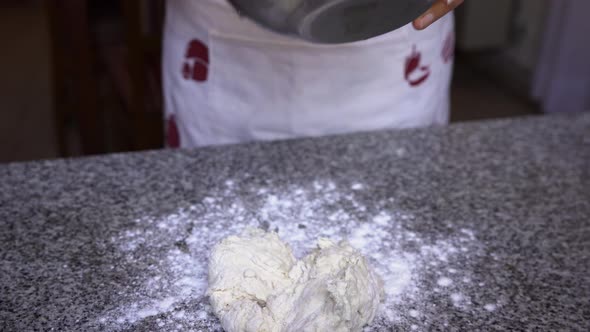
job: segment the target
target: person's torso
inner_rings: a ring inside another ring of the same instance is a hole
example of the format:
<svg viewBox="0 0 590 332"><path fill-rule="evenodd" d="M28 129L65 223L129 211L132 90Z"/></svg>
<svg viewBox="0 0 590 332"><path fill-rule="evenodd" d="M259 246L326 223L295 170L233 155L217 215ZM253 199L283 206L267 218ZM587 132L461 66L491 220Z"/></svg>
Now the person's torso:
<svg viewBox="0 0 590 332"><path fill-rule="evenodd" d="M441 20L425 31L417 31L409 25L387 34L363 41L338 45L319 45L269 31L246 18L241 18L225 0L169 0L164 55L164 73L167 113L177 121L182 142L190 141L189 145L206 145L264 139L272 139L319 135L397 127L413 127L447 122L447 96L452 61L453 23L451 16Z"/></svg>

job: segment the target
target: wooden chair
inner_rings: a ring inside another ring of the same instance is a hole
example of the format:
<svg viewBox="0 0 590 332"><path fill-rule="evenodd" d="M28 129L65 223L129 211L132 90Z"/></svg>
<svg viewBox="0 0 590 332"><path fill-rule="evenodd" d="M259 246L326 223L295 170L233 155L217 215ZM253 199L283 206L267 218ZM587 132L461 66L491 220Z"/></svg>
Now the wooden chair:
<svg viewBox="0 0 590 332"><path fill-rule="evenodd" d="M163 14L165 10L164 0L152 0L151 2L139 0L132 1L121 1L123 16L124 16L127 46L127 64L129 71L131 92L128 106L132 119L134 135L132 144L134 149L139 150L158 148L163 146L163 124L161 86L161 47L163 20ZM150 4L149 8L143 9L141 5Z"/></svg>
<svg viewBox="0 0 590 332"><path fill-rule="evenodd" d="M121 45L105 44L101 43L96 31L96 22L91 20L90 0L46 0L45 4L48 10L52 43L54 100L54 111L60 152L63 157L77 154L72 148L69 137L70 127L75 128L83 155L160 148L163 144L163 133L160 70L160 45L164 7L163 0L120 0L121 38ZM101 83L104 79L120 101L121 109L116 121L124 123L123 125L108 125L106 119L109 109L101 99ZM113 137L122 137L126 139L118 139L119 144L113 144Z"/></svg>

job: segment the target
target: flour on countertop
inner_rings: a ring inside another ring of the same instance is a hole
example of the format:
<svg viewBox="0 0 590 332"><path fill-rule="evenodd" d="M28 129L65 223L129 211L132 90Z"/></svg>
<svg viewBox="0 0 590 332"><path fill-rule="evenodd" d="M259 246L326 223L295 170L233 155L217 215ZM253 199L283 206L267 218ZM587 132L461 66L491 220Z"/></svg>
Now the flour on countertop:
<svg viewBox="0 0 590 332"><path fill-rule="evenodd" d="M496 310L496 305L494 304L485 304L484 306L485 310L490 311L488 312L492 312Z"/></svg>
<svg viewBox="0 0 590 332"><path fill-rule="evenodd" d="M367 207L356 196L370 189L365 184L355 183L345 188L339 188L331 181L317 181L305 187L274 188L268 187L251 189L246 193L239 191L235 182L228 179L223 189L213 192L199 203L165 216L140 218L134 222L138 225L112 238L112 243L119 247L121 264L144 267L150 264L145 274L137 276L124 294L120 294L122 305L107 312L98 320L107 330L120 330L140 323L149 318L155 326L167 330L220 331L220 327L205 296L208 270L207 261L210 249L223 238L237 234L247 227L257 227L278 232L279 236L291 246L296 257L301 258L309 252L319 236L338 240L345 239L367 257L384 281L385 299L372 328L368 327L366 331L379 330L379 326L398 324L405 321L412 329L420 329L420 308L424 308L424 293L434 291L446 294L451 305L458 309L472 305L461 287L471 282L470 272L461 270L461 259L476 243L476 236L470 229L463 229L442 239L430 238L408 229L409 221L418 222L413 216L384 207L371 214L366 211L376 211L375 206ZM487 303L485 310L489 312L496 310L496 306Z"/></svg>

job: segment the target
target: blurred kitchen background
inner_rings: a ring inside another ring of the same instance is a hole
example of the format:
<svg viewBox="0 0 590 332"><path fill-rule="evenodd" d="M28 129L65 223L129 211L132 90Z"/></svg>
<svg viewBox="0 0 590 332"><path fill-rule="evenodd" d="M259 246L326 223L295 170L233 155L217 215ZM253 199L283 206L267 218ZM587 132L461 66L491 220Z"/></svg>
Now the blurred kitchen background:
<svg viewBox="0 0 590 332"><path fill-rule="evenodd" d="M160 46L165 0L0 0L0 133L0 162L39 159L160 148L163 144L163 129L160 72ZM586 110L590 109L590 47L588 43L590 0L467 0L457 14L457 43L455 71L452 92L452 122Z"/></svg>

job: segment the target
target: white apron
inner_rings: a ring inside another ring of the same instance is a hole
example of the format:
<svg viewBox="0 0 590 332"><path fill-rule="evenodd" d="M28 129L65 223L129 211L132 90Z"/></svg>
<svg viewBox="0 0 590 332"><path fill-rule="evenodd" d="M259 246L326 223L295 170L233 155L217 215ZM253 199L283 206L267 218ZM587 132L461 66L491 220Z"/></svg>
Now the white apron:
<svg viewBox="0 0 590 332"><path fill-rule="evenodd" d="M257 140L269 140L375 130L389 128L406 128L448 123L449 92L454 44L453 18L449 15L424 31L416 31L410 24L391 33L364 41L339 45L318 45L274 33L245 18L240 17L225 0L169 0L167 10L163 63L163 75L168 147L190 147L234 143Z"/></svg>

